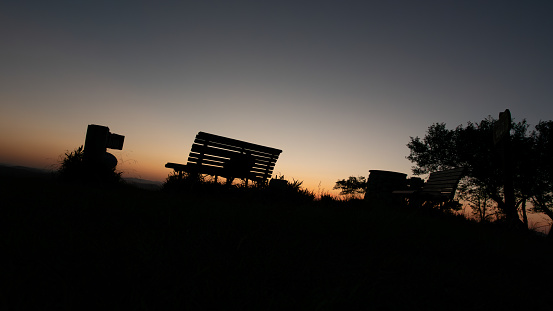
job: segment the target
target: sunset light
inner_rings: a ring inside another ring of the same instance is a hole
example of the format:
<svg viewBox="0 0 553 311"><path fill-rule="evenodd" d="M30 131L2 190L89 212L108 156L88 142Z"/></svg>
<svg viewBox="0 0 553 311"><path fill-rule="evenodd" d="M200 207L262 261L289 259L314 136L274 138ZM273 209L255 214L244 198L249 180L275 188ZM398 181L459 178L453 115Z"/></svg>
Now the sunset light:
<svg viewBox="0 0 553 311"><path fill-rule="evenodd" d="M169 173L163 163L185 161L196 133L203 131L283 149L275 171L284 176L304 181L306 186L331 189L336 180L353 175L367 175L372 168L412 174L406 146L410 136L422 136L430 124L443 121L452 127L493 116L507 107L511 109L514 118L535 124L551 115L551 51L550 20L544 7L534 4L516 6L512 4L477 6L414 5L410 3L369 5L362 2L350 2L336 6L283 3L277 4L250 4L239 10L232 6L117 4L106 10L98 4L56 6L37 3L33 6L3 5L1 34L4 41L1 60L3 64L0 124L1 163L52 169L62 154L83 145L87 124L102 124L126 136L125 149L116 152L124 176L163 181Z"/></svg>
<svg viewBox="0 0 553 311"><path fill-rule="evenodd" d="M6 0L0 1L0 245L2 250L0 310L525 310L552 310L551 293L553 242L553 0L434 0Z"/></svg>

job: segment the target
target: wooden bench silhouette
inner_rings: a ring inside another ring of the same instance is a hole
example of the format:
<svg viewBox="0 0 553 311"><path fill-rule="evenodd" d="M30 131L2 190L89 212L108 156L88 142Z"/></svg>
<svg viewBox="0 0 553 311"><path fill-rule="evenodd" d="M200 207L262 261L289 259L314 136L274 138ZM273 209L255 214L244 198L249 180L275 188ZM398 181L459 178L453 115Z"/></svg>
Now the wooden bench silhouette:
<svg viewBox="0 0 553 311"><path fill-rule="evenodd" d="M182 177L182 172L211 175L217 177L223 177L227 179L227 183L231 183L236 178L244 179L247 185L248 180L264 183L270 178L277 160L282 150L264 146L216 135L203 132L199 132L196 136L189 155L187 164L170 163L166 163L164 167L171 168Z"/></svg>
<svg viewBox="0 0 553 311"><path fill-rule="evenodd" d="M465 168L457 168L434 172L430 174L428 179L421 189L393 191L393 194L399 195L404 197L413 198L419 201L429 201L436 202L440 204L453 200L454 198L457 187L465 171Z"/></svg>

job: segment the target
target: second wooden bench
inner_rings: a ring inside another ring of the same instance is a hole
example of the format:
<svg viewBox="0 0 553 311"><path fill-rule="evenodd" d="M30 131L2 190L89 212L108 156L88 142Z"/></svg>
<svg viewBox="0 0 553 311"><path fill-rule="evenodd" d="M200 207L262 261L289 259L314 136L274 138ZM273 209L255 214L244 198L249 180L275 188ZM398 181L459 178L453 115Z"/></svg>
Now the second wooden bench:
<svg viewBox="0 0 553 311"><path fill-rule="evenodd" d="M180 175L184 172L211 175L217 177L223 177L227 179L227 183L231 183L234 178L244 179L247 183L248 180L265 183L272 175L273 170L277 160L282 150L216 135L203 132L199 132L196 136L189 155L187 164L182 164L167 162L165 167L172 169Z"/></svg>

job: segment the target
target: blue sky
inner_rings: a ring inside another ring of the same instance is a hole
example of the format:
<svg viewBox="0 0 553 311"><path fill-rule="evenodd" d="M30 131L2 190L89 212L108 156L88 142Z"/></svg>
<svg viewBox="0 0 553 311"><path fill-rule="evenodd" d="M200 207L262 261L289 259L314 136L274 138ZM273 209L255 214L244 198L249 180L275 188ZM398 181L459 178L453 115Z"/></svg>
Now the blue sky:
<svg viewBox="0 0 553 311"><path fill-rule="evenodd" d="M407 144L410 136L422 136L432 123L445 122L451 127L494 116L508 107L516 120L526 118L530 124L553 119L553 18L553 2L547 1L2 1L0 12L0 162L51 168L66 150L72 150L84 143L87 124L107 125L113 132L126 136L124 150L112 152L120 159L120 167L127 176L163 180L170 171L163 166L167 162L185 162L196 132L203 131L282 149L275 172L304 182L309 187L330 190L336 180L353 175L367 175L372 168L410 173Z"/></svg>

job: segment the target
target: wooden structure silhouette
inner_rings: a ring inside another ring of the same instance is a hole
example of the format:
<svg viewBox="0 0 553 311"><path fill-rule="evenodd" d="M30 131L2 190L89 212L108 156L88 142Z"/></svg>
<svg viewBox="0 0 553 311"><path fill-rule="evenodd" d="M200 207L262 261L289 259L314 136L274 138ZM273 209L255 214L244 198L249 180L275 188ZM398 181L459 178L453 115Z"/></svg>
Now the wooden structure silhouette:
<svg viewBox="0 0 553 311"><path fill-rule="evenodd" d="M172 169L181 176L183 172L195 174L205 174L217 177L225 177L230 184L237 177L246 181L251 180L258 182L266 183L271 176L277 160L282 150L264 146L216 135L203 132L199 132L196 136L189 155L187 164L167 163L164 166Z"/></svg>
<svg viewBox="0 0 553 311"><path fill-rule="evenodd" d="M392 204L397 201L391 193L395 190L405 190L406 186L406 180L407 174L396 172L380 170L369 170L369 176L367 180L366 189L364 200L371 204L383 204L387 205Z"/></svg>
<svg viewBox="0 0 553 311"><path fill-rule="evenodd" d="M103 166L113 168L117 165L117 159L111 154L107 152L108 147L110 149L122 150L125 136L117 134L111 133L108 127L94 124L90 124L87 128L84 149L84 160L88 165L97 166Z"/></svg>

